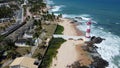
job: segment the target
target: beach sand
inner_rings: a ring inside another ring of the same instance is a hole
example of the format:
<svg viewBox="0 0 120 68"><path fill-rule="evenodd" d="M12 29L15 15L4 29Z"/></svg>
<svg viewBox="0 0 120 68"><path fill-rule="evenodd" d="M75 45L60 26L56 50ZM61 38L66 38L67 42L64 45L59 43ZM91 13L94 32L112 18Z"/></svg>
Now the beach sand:
<svg viewBox="0 0 120 68"><path fill-rule="evenodd" d="M76 61L80 61L81 64L86 65L90 64L91 61L87 55L87 52L83 51L81 47L83 44L84 46L84 41L82 40L67 40L66 42L62 44L60 48L58 49L58 53L55 58L54 57L50 68L66 68L67 66L72 64ZM83 33L79 31L77 31L77 29L76 29L74 24L70 23L72 20L68 19L61 19L61 20L58 24L63 26L64 28L63 35L74 36L83 35ZM78 33L79 32L79 35Z"/></svg>

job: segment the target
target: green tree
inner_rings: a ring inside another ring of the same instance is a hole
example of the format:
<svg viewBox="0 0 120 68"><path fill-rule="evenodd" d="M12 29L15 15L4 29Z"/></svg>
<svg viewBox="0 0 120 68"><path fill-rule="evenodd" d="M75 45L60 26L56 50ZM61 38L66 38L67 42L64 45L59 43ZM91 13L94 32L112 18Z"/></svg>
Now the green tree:
<svg viewBox="0 0 120 68"><path fill-rule="evenodd" d="M12 9L10 7L2 6L0 8L0 18L5 18L12 17L14 13Z"/></svg>
<svg viewBox="0 0 120 68"><path fill-rule="evenodd" d="M5 48L8 50L12 49L16 49L18 47L16 46L15 45L12 39L7 38L7 39L4 40L6 44Z"/></svg>

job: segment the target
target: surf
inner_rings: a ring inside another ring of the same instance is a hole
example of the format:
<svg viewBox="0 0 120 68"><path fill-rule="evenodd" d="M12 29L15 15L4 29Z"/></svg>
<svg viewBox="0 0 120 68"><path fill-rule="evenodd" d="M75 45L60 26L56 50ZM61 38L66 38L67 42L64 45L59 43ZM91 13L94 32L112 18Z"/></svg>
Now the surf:
<svg viewBox="0 0 120 68"><path fill-rule="evenodd" d="M115 59L117 55L118 58L120 58L120 44L119 46L120 42L120 38L119 36L114 34L108 30L107 29L107 28L97 25L95 25L100 23L96 20L97 19L92 16L93 15L87 14L82 14L84 13L80 14L65 14L64 12L63 17L64 18L72 18L76 20L81 24L77 26L78 29L85 32L86 30L86 23L91 17L92 21L91 32L91 36L99 36L106 39L105 41L104 41L100 44L96 44L98 47L97 51L101 54L102 58L108 61L109 62L109 66L106 68L120 68L120 59L117 60ZM60 7L60 4L58 9L54 9L53 12L55 12L56 15L60 14L60 13L56 11L60 11L62 12L63 7ZM80 17L83 19L81 20L77 19L74 17ZM55 3L51 0L52 2L51 4L55 6L59 6L58 5L54 5ZM65 6L67 7L66 4ZM118 24L120 23L115 23ZM111 28L110 26L109 28Z"/></svg>

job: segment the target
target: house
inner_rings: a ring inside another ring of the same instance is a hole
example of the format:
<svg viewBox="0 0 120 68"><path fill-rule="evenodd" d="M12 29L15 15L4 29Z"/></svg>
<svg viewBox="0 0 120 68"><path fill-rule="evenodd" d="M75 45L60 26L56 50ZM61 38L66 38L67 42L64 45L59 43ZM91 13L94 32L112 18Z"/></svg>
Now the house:
<svg viewBox="0 0 120 68"><path fill-rule="evenodd" d="M1 18L0 21L0 23L9 22L10 22L11 18Z"/></svg>
<svg viewBox="0 0 120 68"><path fill-rule="evenodd" d="M36 63L36 59L35 59L28 57L19 57L15 59L9 66L9 68L38 68L38 65Z"/></svg>
<svg viewBox="0 0 120 68"><path fill-rule="evenodd" d="M0 7L4 5L5 6L9 4L7 3L0 3Z"/></svg>
<svg viewBox="0 0 120 68"><path fill-rule="evenodd" d="M24 47L28 47L34 45L33 43L35 42L30 38L28 39L19 39L15 42L15 46Z"/></svg>
<svg viewBox="0 0 120 68"><path fill-rule="evenodd" d="M33 33L25 33L23 36L23 38L33 38Z"/></svg>

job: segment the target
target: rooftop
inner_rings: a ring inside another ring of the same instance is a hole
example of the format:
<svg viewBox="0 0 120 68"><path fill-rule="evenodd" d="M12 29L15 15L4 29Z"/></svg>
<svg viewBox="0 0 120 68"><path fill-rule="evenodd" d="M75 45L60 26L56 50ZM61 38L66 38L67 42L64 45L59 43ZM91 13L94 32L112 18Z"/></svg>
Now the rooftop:
<svg viewBox="0 0 120 68"><path fill-rule="evenodd" d="M10 65L10 66L14 66L18 65L23 66L29 68L38 68L38 66L34 64L36 60L37 59L35 59L28 57L18 57L20 58L16 58Z"/></svg>

